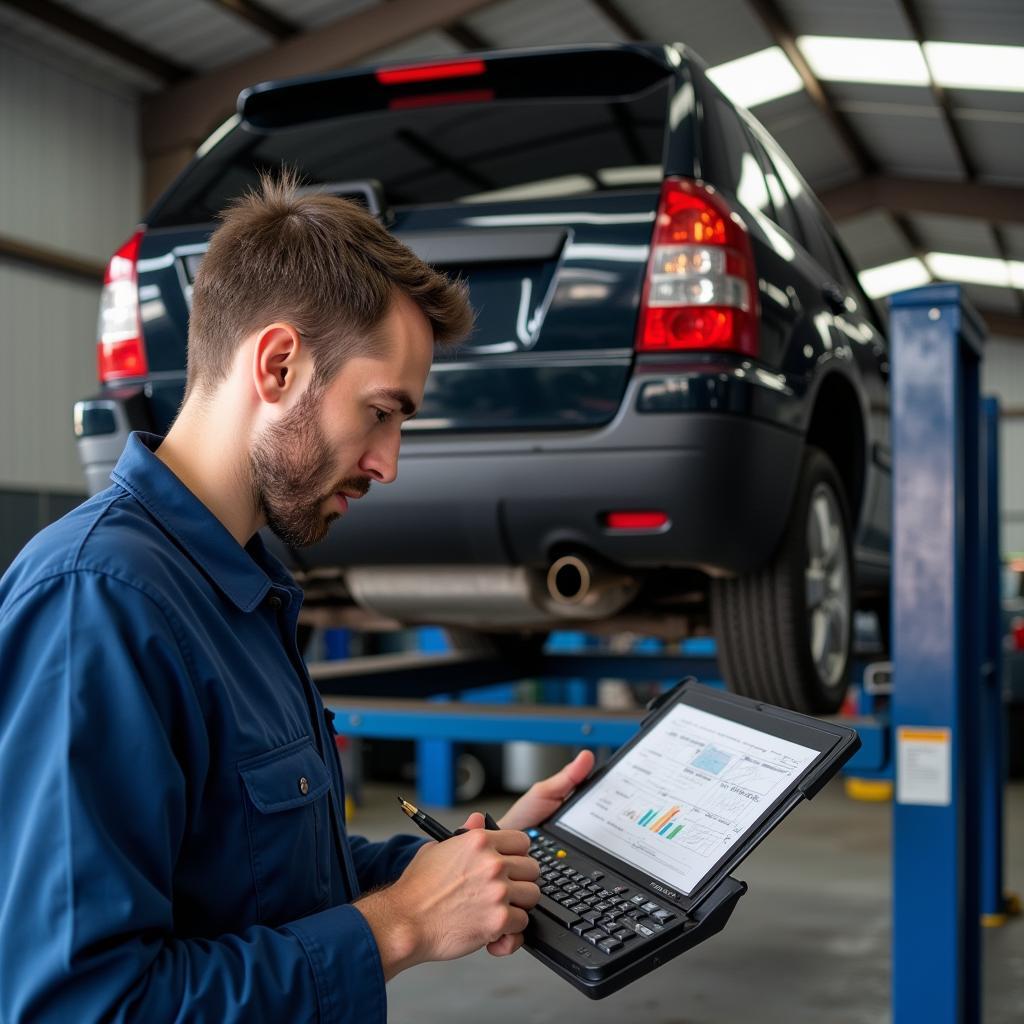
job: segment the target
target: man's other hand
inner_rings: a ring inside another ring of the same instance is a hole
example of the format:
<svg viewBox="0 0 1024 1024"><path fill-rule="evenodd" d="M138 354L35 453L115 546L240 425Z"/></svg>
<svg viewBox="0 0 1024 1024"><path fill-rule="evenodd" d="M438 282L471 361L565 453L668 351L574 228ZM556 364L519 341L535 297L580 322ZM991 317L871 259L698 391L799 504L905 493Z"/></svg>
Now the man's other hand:
<svg viewBox="0 0 1024 1024"><path fill-rule="evenodd" d="M568 764L555 774L536 783L516 801L498 823L504 829L516 829L521 830L538 825L556 811L578 785L584 781L594 767L594 754L588 750L583 750Z"/></svg>

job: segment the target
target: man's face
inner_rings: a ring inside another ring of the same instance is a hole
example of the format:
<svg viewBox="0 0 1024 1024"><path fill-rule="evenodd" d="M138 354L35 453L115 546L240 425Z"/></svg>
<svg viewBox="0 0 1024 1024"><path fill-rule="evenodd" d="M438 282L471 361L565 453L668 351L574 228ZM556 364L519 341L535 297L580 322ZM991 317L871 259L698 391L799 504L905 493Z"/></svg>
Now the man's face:
<svg viewBox="0 0 1024 1024"><path fill-rule="evenodd" d="M428 321L416 305L406 296L398 295L382 327L386 348L379 358L356 356L347 360L331 382L317 392L310 385L284 419L266 428L254 444L249 458L254 498L268 525L283 542L298 549L322 541L331 523L346 511L349 500L364 496L372 482L388 483L396 478L401 424L420 406L433 352L433 336Z"/></svg>

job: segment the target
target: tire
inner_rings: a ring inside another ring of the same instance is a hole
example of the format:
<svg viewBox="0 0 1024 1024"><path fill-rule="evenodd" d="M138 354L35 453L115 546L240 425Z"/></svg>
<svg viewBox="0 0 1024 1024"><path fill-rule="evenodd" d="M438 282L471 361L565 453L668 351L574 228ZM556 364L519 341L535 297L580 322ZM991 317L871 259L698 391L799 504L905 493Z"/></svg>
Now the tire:
<svg viewBox="0 0 1024 1024"><path fill-rule="evenodd" d="M853 590L850 517L843 485L831 460L819 449L809 446L805 452L798 487L784 537L771 561L761 569L736 579L712 580L711 601L713 624L719 647L719 663L726 683L735 693L810 714L833 714L841 707L848 684L853 616Z"/></svg>

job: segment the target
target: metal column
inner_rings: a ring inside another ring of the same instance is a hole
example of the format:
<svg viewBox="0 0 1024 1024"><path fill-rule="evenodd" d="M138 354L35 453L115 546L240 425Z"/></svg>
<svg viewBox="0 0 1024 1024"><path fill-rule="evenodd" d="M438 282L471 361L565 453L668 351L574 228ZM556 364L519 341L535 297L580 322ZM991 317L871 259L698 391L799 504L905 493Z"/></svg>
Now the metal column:
<svg viewBox="0 0 1024 1024"><path fill-rule="evenodd" d="M1006 923L1007 917L1003 882L1004 836L1003 822L1004 792L1007 776L1002 664L1003 656L1003 634L999 489L999 405L997 399L988 397L982 401L983 543L982 570L985 616L983 627L984 644L981 698L981 908L983 926L996 927Z"/></svg>
<svg viewBox="0 0 1024 1024"><path fill-rule="evenodd" d="M891 299L893 485L893 672L892 723L896 757L896 797L893 814L893 1024L972 1024L980 1020L980 711L983 599L983 575L980 564L979 367L983 329L956 286L942 285L901 293Z"/></svg>

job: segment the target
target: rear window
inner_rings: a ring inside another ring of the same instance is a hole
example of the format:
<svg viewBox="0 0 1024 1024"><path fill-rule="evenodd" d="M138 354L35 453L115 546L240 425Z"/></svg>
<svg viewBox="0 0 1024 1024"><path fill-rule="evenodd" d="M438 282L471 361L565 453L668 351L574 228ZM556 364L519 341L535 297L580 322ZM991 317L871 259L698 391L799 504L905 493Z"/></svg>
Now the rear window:
<svg viewBox="0 0 1024 1024"><path fill-rule="evenodd" d="M297 168L310 185L375 180L382 184L384 206L510 201L584 195L615 190L656 187L662 177L670 78L628 95L507 99L359 113L261 133L244 126L234 130L198 162L156 209L149 222L153 227L209 222L230 200L256 184L259 171L287 165Z"/></svg>

